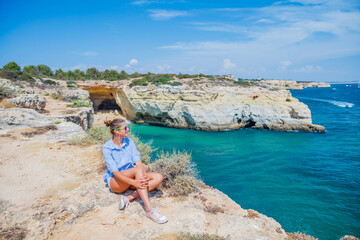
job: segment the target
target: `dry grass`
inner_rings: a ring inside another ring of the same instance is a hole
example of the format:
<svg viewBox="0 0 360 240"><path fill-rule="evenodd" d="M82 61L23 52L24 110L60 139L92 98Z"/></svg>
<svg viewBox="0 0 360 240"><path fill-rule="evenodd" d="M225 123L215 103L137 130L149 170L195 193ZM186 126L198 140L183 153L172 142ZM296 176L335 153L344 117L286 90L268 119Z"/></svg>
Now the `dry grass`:
<svg viewBox="0 0 360 240"><path fill-rule="evenodd" d="M90 145L101 145L105 144L108 140L112 138L112 136L110 132L108 127L100 126L98 127L94 127L89 129L88 133L84 136L76 136L69 141L68 144L73 145L81 145L85 146ZM151 146L151 142L149 143L143 143L138 137L131 133L129 133L129 138L133 140L140 154L141 161L145 164L151 163L150 162L150 154L154 151Z"/></svg>
<svg viewBox="0 0 360 240"><path fill-rule="evenodd" d="M20 240L25 239L27 232L27 230L23 228L17 227L13 227L15 228L4 229L0 228L0 240Z"/></svg>
<svg viewBox="0 0 360 240"><path fill-rule="evenodd" d="M206 233L200 234L182 233L178 235L176 239L179 240L229 240L230 238L228 235L225 239L225 237L223 237L213 234L208 234Z"/></svg>
<svg viewBox="0 0 360 240"><path fill-rule="evenodd" d="M259 217L259 213L251 209L248 209L247 212L248 214L243 217L251 219L257 218Z"/></svg>
<svg viewBox="0 0 360 240"><path fill-rule="evenodd" d="M161 152L158 156L156 161L152 165L152 170L156 172L160 172L164 178L161 188L164 188L168 192L170 196L186 196L191 193L199 189L200 181L196 179L197 173L195 166L191 161L191 154L186 153L188 152L173 151L173 153L171 154L167 152Z"/></svg>
<svg viewBox="0 0 360 240"><path fill-rule="evenodd" d="M299 232L295 232L293 233L286 233L287 235L287 240L318 240L318 238L314 238L313 236L307 235L304 233Z"/></svg>
<svg viewBox="0 0 360 240"><path fill-rule="evenodd" d="M204 211L209 213L212 214L223 213L225 212L225 210L217 205L204 205Z"/></svg>

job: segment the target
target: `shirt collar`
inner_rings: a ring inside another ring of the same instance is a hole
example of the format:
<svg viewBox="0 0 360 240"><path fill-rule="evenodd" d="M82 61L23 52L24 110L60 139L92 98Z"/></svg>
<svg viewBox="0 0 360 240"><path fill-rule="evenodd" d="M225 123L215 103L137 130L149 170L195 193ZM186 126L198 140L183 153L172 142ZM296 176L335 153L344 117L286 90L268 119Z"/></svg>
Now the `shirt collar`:
<svg viewBox="0 0 360 240"><path fill-rule="evenodd" d="M121 148L120 148L114 144L113 140L111 138L110 141L109 147L112 149L120 149L129 144L129 139L127 138L123 138L123 142L122 143Z"/></svg>

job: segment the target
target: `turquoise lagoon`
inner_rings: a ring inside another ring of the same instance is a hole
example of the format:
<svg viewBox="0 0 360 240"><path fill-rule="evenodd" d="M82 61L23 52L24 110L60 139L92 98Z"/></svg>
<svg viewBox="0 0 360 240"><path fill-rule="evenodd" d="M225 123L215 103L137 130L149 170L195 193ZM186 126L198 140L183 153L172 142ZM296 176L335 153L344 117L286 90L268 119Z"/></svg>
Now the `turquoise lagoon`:
<svg viewBox="0 0 360 240"><path fill-rule="evenodd" d="M287 232L301 231L321 239L339 239L342 235L350 234L360 237L360 91L356 85L332 85L332 88L311 88L303 90L291 91L293 96L308 105L312 113L313 123L322 125L326 127L326 133L278 132L274 131L245 129L223 132L209 132L184 129L176 129L132 124L132 131L145 141L153 140L152 145L160 151L185 150L192 153L192 159L197 165L200 177L206 184L221 190L244 208L254 209L278 221ZM155 160L156 153L152 156Z"/></svg>

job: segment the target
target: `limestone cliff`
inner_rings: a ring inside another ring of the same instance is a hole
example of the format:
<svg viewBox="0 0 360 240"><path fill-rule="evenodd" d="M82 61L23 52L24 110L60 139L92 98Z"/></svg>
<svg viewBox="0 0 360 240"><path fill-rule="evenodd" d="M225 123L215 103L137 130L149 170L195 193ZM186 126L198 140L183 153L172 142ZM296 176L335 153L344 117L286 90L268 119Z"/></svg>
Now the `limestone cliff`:
<svg viewBox="0 0 360 240"><path fill-rule="evenodd" d="M319 87L317 88L324 87L330 87L330 84L322 82L299 82L291 80L262 80L258 82L263 86L272 87L283 88L287 89L298 90L303 90L301 89L306 88Z"/></svg>
<svg viewBox="0 0 360 240"><path fill-rule="evenodd" d="M199 130L219 131L243 128L268 129L286 131L290 130L299 131L309 131L324 132L325 128L321 126L312 124L311 113L307 106L291 96L290 92L284 89L274 90L258 86L236 86L228 84L219 84L207 81L200 81L195 84L188 83L178 86L163 85L157 86L153 85L129 87L129 81L124 81L108 90L107 101L113 98L120 107L125 117L137 123L179 128L187 128ZM84 83L78 86L89 91L91 96L111 87L111 83L101 82L95 86ZM96 99L106 99L100 97Z"/></svg>

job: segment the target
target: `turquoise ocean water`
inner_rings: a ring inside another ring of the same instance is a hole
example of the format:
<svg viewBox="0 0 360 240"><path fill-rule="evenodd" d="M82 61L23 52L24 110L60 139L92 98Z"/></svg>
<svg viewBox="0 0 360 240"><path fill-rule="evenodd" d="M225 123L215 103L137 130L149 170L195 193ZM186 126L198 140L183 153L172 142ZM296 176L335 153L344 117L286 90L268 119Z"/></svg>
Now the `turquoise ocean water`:
<svg viewBox="0 0 360 240"><path fill-rule="evenodd" d="M143 141L153 140L153 146L161 150L186 150L192 153L192 159L197 165L201 178L206 184L221 190L244 208L254 209L278 221L287 232L301 231L321 239L337 239L346 234L351 234L360 238L360 91L354 83L351 87L344 85L334 85L330 88L311 88L303 90L291 91L293 96L308 105L312 113L313 123L322 125L326 127L326 133L278 132L274 131L245 129L223 132L209 132L181 129L176 129L132 124L131 128Z"/></svg>

